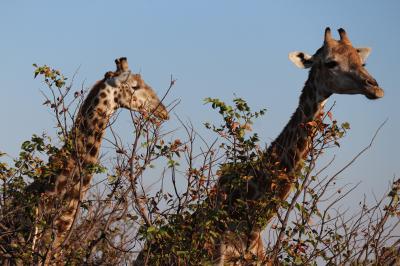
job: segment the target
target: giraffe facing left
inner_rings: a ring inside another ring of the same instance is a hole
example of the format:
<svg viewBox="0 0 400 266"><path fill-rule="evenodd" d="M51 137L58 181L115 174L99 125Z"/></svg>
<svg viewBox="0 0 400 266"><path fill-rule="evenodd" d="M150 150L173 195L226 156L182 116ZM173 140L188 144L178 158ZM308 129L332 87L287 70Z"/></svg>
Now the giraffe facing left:
<svg viewBox="0 0 400 266"><path fill-rule="evenodd" d="M37 214L43 217L46 221L50 221L50 227L43 229L35 228L34 252L43 253L47 250L53 250L44 256L44 265L53 264L54 258L58 257L58 252L72 226L80 204L90 186L93 174L85 170L92 165L97 163L102 139L110 119L117 109L122 108L130 110L152 114L159 119L164 120L169 119L168 111L152 88L146 84L139 74L130 72L127 59L123 57L115 60L117 68L115 72L107 72L102 80L98 81L92 88L81 106L71 132L71 142L61 149L59 155L49 159L49 164L59 164L57 172L45 187L40 189L40 201Z"/></svg>

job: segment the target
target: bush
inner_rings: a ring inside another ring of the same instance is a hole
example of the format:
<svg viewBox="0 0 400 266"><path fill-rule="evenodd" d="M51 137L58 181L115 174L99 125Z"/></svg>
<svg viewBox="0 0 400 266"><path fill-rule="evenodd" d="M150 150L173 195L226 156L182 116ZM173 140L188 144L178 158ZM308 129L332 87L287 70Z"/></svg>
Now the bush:
<svg viewBox="0 0 400 266"><path fill-rule="evenodd" d="M132 264L139 255L138 264L155 265L208 265L213 263L216 248L229 230L231 237L243 239L256 230L262 230L265 247L261 256L250 255L245 252L233 262L239 265L259 265L269 263L278 263L286 265L347 264L366 264L370 262L380 265L397 259L400 243L394 241L394 233L398 228L400 180L394 181L387 195L371 206L361 201L359 213L351 215L334 207L343 200L357 187L338 187L335 183L339 174L353 163L372 143L336 174L327 177L322 175L331 164L316 167L319 157L330 149L340 147L339 142L349 128L349 123L340 124L333 119L330 111L319 119L306 125L312 145L294 179L289 185L293 191L292 196L282 199L278 190L265 190L263 197L254 198L255 184L273 188L284 187L279 178L283 173L265 157L265 151L260 146L258 135L252 132L253 121L266 113L265 109L253 113L244 99L234 98L232 106L217 99L206 98L206 102L221 115L222 124L204 123L217 137L213 143L199 135L190 123L181 122L186 138L173 139L172 133L164 134L162 123L144 114L132 114L133 140L127 145L122 145L115 131L111 130L113 151L109 154L111 162L106 167L100 164L92 165L88 171L98 175L86 198L79 205L80 212L62 248L59 260L68 265L95 264L113 265ZM57 142L45 134L33 136L22 144L19 157L10 162L5 153L0 154L1 199L0 204L0 255L5 263L40 264L51 250L35 249L36 228L49 226L48 218L38 216L37 209L41 191L52 182L52 178L63 166L62 162L69 156L68 149L60 149L60 143L69 148L76 113L86 94L83 90L73 91L73 82L67 86L65 77L61 73L46 66L35 66L35 76L43 76L48 92L44 104L53 111L57 122ZM147 173L160 175L159 181L148 190L143 179ZM151 169L161 164L166 165L158 172Z"/></svg>

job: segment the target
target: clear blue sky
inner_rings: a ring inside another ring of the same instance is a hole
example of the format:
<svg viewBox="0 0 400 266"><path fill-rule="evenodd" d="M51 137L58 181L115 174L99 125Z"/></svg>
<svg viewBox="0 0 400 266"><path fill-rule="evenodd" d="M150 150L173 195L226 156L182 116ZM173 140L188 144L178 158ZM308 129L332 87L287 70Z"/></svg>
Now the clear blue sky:
<svg viewBox="0 0 400 266"><path fill-rule="evenodd" d="M169 83L170 74L179 79L168 99L181 98L181 103L176 110L177 114L192 121L200 129L203 121L212 120L210 111L203 104L202 99L209 96L230 100L234 94L245 98L256 109L266 107L268 111L266 116L254 126L265 143L270 143L282 129L297 105L299 93L307 76L307 71L298 69L287 59L287 54L295 49L313 53L322 43L323 30L327 26L336 29L342 26L346 29L354 45L373 47L367 68L385 90L385 97L377 101L369 101L363 96L333 96L329 102L337 101L334 116L340 121L349 121L352 128L341 149L329 155L338 154L336 168L340 167L369 142L375 130L384 119L390 118L370 151L342 176L347 183L363 182L355 197L385 190L390 179L400 174L400 120L399 115L400 85L400 56L398 52L400 45L400 1L394 1L210 1L71 1L25 1L15 0L0 2L0 115L1 119L0 150L16 156L21 143L35 133L52 130L53 122L52 115L40 104L44 101L38 89L43 87L39 81L33 79L32 63L47 64L62 70L69 77L80 67L76 83L77 87L84 81L86 87L102 78L103 74L114 67L113 59L120 56L127 56L134 71L140 71L146 80L160 93L164 92ZM167 123L173 129L178 123L173 119ZM121 125L120 134L125 134Z"/></svg>

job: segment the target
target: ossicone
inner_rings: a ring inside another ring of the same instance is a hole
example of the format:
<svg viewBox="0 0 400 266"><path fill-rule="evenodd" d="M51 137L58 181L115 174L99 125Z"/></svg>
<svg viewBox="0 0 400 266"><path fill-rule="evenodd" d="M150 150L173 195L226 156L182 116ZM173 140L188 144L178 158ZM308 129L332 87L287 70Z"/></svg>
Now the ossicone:
<svg viewBox="0 0 400 266"><path fill-rule="evenodd" d="M331 43L333 41L330 28L328 27L326 27L324 35L324 43L327 44Z"/></svg>
<svg viewBox="0 0 400 266"><path fill-rule="evenodd" d="M351 45L351 43L347 35L346 31L342 28L338 29L338 30L340 37L340 42L344 43L345 44Z"/></svg>
<svg viewBox="0 0 400 266"><path fill-rule="evenodd" d="M129 71L129 67L127 58L125 57L121 57L116 59L115 60L116 68L116 72L124 72Z"/></svg>

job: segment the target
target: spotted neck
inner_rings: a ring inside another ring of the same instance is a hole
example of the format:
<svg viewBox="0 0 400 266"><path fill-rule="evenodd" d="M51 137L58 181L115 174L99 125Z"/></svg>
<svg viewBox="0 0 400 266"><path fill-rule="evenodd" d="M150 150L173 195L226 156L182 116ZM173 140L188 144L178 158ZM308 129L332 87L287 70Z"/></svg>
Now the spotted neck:
<svg viewBox="0 0 400 266"><path fill-rule="evenodd" d="M61 169L58 173L54 175L50 181L50 185L45 191L40 204L40 212L53 219L53 227L46 228L42 231L38 229L40 241L45 241L54 234L52 245L56 251L62 243L65 236L70 229L72 225L78 210L79 204L89 187L93 175L89 167L97 162L102 138L104 134L106 126L111 116L118 107L114 100L114 93L115 89L111 88L104 80L97 83L91 90L85 100L80 109L68 142L55 157L50 159L50 164L56 164L55 169ZM40 249L46 245L38 241L37 246ZM51 259L53 253L49 253L45 261ZM56 210L56 213L50 214L46 214L47 211L53 211ZM55 196L61 200L55 200L50 196ZM43 264L48 265L48 261Z"/></svg>
<svg viewBox="0 0 400 266"><path fill-rule="evenodd" d="M117 96L118 90L109 86L104 82L98 82L91 91L80 109L79 115L75 123L75 130L73 136L77 141L77 149L82 157L89 162L96 162L98 157L101 141L110 118L118 107L115 98Z"/></svg>
<svg viewBox="0 0 400 266"><path fill-rule="evenodd" d="M53 184L47 194L65 194L71 194L71 191L67 191L67 185L72 179L74 184L82 179L83 190L86 190L91 181L92 175L88 173L83 174L82 170L88 166L97 162L102 138L110 118L118 107L114 100L114 93L115 89L108 86L106 82L100 81L91 90L82 105L80 109L70 136L70 142L63 148L63 152L70 153L70 156L64 155L67 159L63 164L63 170L57 175L54 178ZM71 195L66 196L71 198Z"/></svg>
<svg viewBox="0 0 400 266"><path fill-rule="evenodd" d="M308 79L306 82L301 94L298 107L287 124L277 138L272 143L266 152L266 157L272 165L278 165L279 169L283 171L290 176L296 170L307 151L307 150L311 142L306 124L316 119L322 112L326 101L330 95L322 92L324 90L318 87L316 76L316 70L311 69Z"/></svg>

